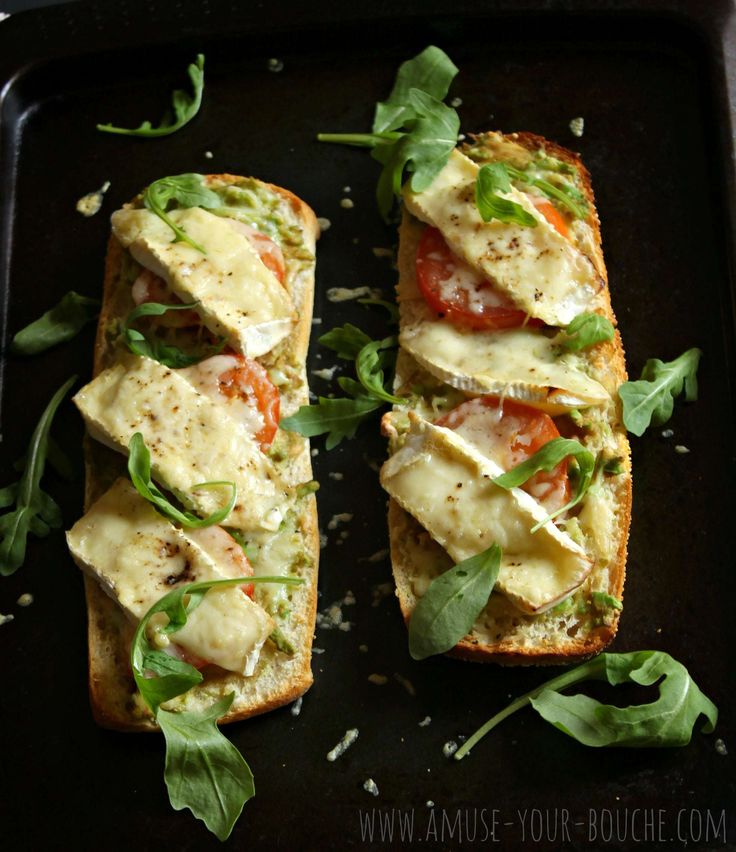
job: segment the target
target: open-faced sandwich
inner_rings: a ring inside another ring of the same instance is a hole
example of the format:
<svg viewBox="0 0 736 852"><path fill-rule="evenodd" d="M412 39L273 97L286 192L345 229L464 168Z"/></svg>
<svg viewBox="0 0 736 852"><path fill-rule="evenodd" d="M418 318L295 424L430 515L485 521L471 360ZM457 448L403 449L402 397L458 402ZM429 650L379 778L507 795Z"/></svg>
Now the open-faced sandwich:
<svg viewBox="0 0 736 852"><path fill-rule="evenodd" d="M597 215L589 176L578 156L530 133L485 133L452 151L446 164L425 190L404 186L399 258L400 345L394 392L407 400L384 416L383 428L390 440L390 455L381 472L381 482L390 495L389 519L392 564L402 611L407 622L435 580L456 565L496 546L501 550L493 591L466 635L450 651L458 657L515 664L567 662L599 652L615 636L621 605L631 504L630 454L616 390L626 377L623 349L611 307ZM443 616L438 610L427 622L437 625ZM413 639L423 657L421 636Z"/></svg>
<svg viewBox="0 0 736 852"><path fill-rule="evenodd" d="M89 625L89 684L93 711L99 724L120 729L154 729L160 697L166 711L201 711L226 698L220 721L241 719L293 701L310 686L319 545L308 440L279 429L279 420L308 399L305 361L312 314L316 220L310 208L286 190L248 177L191 174L161 179L113 215L92 381L74 397L88 427L86 513L68 533L69 548L85 575ZM166 659L185 662L199 671L199 681L190 688L173 687ZM186 618L173 606L154 612L166 595L189 586ZM142 700L140 684L153 675L167 685L158 698ZM130 662L133 640L143 649Z"/></svg>

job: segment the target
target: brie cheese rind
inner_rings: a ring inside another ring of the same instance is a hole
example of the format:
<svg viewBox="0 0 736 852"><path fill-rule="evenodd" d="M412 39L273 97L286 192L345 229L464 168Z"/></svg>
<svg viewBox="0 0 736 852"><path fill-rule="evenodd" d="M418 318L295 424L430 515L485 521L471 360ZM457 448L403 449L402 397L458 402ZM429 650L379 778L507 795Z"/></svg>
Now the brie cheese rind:
<svg viewBox="0 0 736 852"><path fill-rule="evenodd" d="M80 568L95 579L106 593L118 603L131 621L137 623L162 596L178 587L192 582L225 579L234 576L228 566L218 564L183 530L176 528L153 508L126 479L118 479L114 484L67 533L68 546ZM189 652L221 667L248 676L252 675L264 642L273 630L274 622L266 612L237 587L211 589L191 613L185 626L175 634L173 641Z"/></svg>
<svg viewBox="0 0 736 852"><path fill-rule="evenodd" d="M293 303L287 291L263 262L248 240L227 220L199 207L169 212L168 216L196 242L206 249L205 255L184 241L173 242L173 230L157 215L146 209L121 209L112 214L112 233L140 264L165 280L174 294L186 303L198 301L197 310L207 328L215 334L224 336L232 347L250 357L257 357L268 352L291 332L295 317Z"/></svg>
<svg viewBox="0 0 736 852"><path fill-rule="evenodd" d="M115 366L104 371L78 392L74 398L92 437L120 452L127 453L130 440L137 431L141 433L150 452L153 477L201 516L209 515L226 505L231 495L229 487L194 488L205 482L234 482L237 489L236 504L227 518L227 525L242 530L277 529L290 504L289 492L270 460L260 449L245 425L230 417L225 408L199 392L177 372L151 359L129 355Z"/></svg>
<svg viewBox="0 0 736 852"><path fill-rule="evenodd" d="M494 331L484 331L464 329L436 317L423 300L402 303L402 322L399 337L400 345L423 367L442 381L466 393L482 395L493 394L535 406L555 415L571 409L607 403L611 399L605 388L573 365L573 356L560 355L554 339L547 337L538 329L524 327Z"/></svg>
<svg viewBox="0 0 736 852"><path fill-rule="evenodd" d="M429 532L457 563L481 552L496 542L502 549L501 566L496 588L526 613L541 613L553 606L582 584L592 569L592 563L582 548L550 521L531 534L532 527L546 518L547 512L533 497L518 488L504 490L491 481L504 472L498 464L480 453L451 430L431 424L410 413L411 426L404 446L384 463L380 477L383 488Z"/></svg>
<svg viewBox="0 0 736 852"><path fill-rule="evenodd" d="M507 295L520 309L552 326L564 327L580 312L592 309L603 283L589 258L578 250L549 223L525 194L513 188L500 196L520 205L537 220L536 228L494 220L484 223L475 203L475 187L479 166L457 150L453 150L447 164L426 190L412 193L407 186L402 195L407 209L419 219L439 229L451 249Z"/></svg>

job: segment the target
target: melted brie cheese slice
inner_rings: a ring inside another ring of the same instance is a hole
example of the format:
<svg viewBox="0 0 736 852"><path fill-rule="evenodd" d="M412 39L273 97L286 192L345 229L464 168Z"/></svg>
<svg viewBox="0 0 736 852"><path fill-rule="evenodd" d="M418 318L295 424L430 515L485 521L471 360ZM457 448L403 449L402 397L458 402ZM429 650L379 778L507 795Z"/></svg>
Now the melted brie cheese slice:
<svg viewBox="0 0 736 852"><path fill-rule="evenodd" d="M226 219L196 207L172 212L168 214L192 239L206 249L205 255L184 241L172 242L173 231L162 219L147 209L121 209L112 214L112 229L115 236L139 263L165 280L173 292L184 302L198 301L197 310L207 328L216 334L224 336L233 348L251 357L257 357L269 351L290 333L295 317L293 304L287 291L262 261L250 242Z"/></svg>
<svg viewBox="0 0 736 852"><path fill-rule="evenodd" d="M198 484L216 481L235 482L237 489L236 503L225 524L240 529L277 529L289 503L288 492L270 460L261 450L244 424L230 417L226 408L195 389L193 385L175 371L151 359L129 356L116 366L104 371L75 395L74 401L82 414L91 435L104 444L126 454L130 440L137 431L141 433L150 452L153 477L201 516L207 516L228 503L230 488L194 488Z"/></svg>
<svg viewBox="0 0 736 852"><path fill-rule="evenodd" d="M445 383L471 394L494 394L532 405L553 414L576 408L606 403L610 398L605 388L573 365L574 356L560 355L553 339L548 338L538 329L524 327L498 331L483 331L463 329L445 320L437 319L421 299L402 303L402 326L399 338L400 344L419 364Z"/></svg>
<svg viewBox="0 0 736 852"><path fill-rule="evenodd" d="M535 228L497 221L483 222L475 203L475 187L479 166L455 149L445 167L426 190L415 193L406 188L402 194L407 208L414 216L439 229L451 249L512 299L519 308L553 326L564 327L579 313L591 309L602 282L591 261L550 225L525 194L513 188L501 196L520 205L538 221Z"/></svg>
<svg viewBox="0 0 736 852"><path fill-rule="evenodd" d="M227 578L234 575L228 566L218 564L184 531L173 526L139 495L127 480L119 479L67 533L68 545L78 566L99 583L103 590L118 603L132 622L138 622L156 601L177 587L193 582ZM210 590L189 617L186 625L173 636L173 641L188 651L223 668L246 675L253 673L262 646L275 625L268 614L237 587Z"/></svg>
<svg viewBox="0 0 736 852"><path fill-rule="evenodd" d="M549 521L532 535L531 528L546 517L546 512L534 498L520 489L504 490L491 481L504 472L498 464L481 454L451 430L433 425L410 414L412 423L404 446L386 461L381 470L381 484L394 499L421 524L457 563L481 552L496 542L502 549L501 567L496 587L524 612L539 613L552 607L581 585L591 571L592 563L580 546Z"/></svg>

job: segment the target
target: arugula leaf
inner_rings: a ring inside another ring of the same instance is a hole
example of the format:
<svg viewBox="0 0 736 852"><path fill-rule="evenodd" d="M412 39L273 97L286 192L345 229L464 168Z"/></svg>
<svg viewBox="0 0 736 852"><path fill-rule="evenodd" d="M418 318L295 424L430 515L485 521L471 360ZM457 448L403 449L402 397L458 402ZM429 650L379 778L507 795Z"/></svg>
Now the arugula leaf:
<svg viewBox="0 0 736 852"><path fill-rule="evenodd" d="M396 336L391 336L381 340L371 341L362 347L355 360L356 373L361 384L372 398L390 403L401 404L404 400L387 392L384 387L385 378L383 369L389 359L386 349L395 349L398 345L398 340ZM395 353L391 353L390 359L395 361Z"/></svg>
<svg viewBox="0 0 736 852"><path fill-rule="evenodd" d="M640 380L624 382L619 388L619 393L623 406L623 421L628 431L637 436L641 436L650 425L662 425L670 419L674 405L674 397L679 396L684 391L686 401L693 401L697 399L697 371L702 351L696 348L691 348L671 362L663 362L658 359L649 359L644 366Z"/></svg>
<svg viewBox="0 0 736 852"><path fill-rule="evenodd" d="M540 178L532 178L523 170L515 167L509 163L498 163L504 167L510 179L535 187L541 191L547 197L555 200L569 211L575 219L586 219L589 211L585 196L572 184L565 183L555 184Z"/></svg>
<svg viewBox="0 0 736 852"><path fill-rule="evenodd" d="M459 563L433 580L424 595L418 600L409 624L409 650L413 659L422 660L432 655L444 653L454 647L470 630L475 620L486 605L497 579L500 567L501 548L496 543L484 551Z"/></svg>
<svg viewBox="0 0 736 852"><path fill-rule="evenodd" d="M402 64L388 100L377 104L372 134L318 134L317 140L372 148L372 157L383 165L376 192L379 209L384 219L388 220L395 196L399 195L406 174L410 175L410 188L417 192L427 188L444 166L456 144L460 123L456 111L441 102L458 69L440 48L430 46L416 57Z"/></svg>
<svg viewBox="0 0 736 852"><path fill-rule="evenodd" d="M230 693L204 710L195 712L158 710L157 721L165 737L167 747L164 776L173 810L189 808L195 817L202 820L210 831L223 841L228 838L246 802L255 795L254 778L249 766L239 751L220 731L216 720L226 713L232 703L235 693Z"/></svg>
<svg viewBox="0 0 736 852"><path fill-rule="evenodd" d="M148 338L141 332L130 327L139 318L147 316L160 316L170 310L183 310L194 309L200 303L196 302L181 304L164 304L146 301L130 312L123 325L122 330L123 339L131 352L142 357L147 357L157 361L168 367L176 369L187 367L197 363L222 351L226 343L226 338L221 338L219 343L193 355L188 355L175 345L165 343L154 336Z"/></svg>
<svg viewBox="0 0 736 852"><path fill-rule="evenodd" d="M417 56L401 64L397 73L395 82L387 101L376 103L375 116L372 128L373 133L391 131L405 124L408 118L412 118L408 104L410 89L418 89L441 101L446 96L452 81L458 73L458 69L441 49L434 46L428 46Z"/></svg>
<svg viewBox="0 0 736 852"><path fill-rule="evenodd" d="M600 314L584 312L575 316L565 329L567 338L562 340L560 345L568 351L578 351L605 341L613 340L614 334L614 327L608 319Z"/></svg>
<svg viewBox="0 0 736 852"><path fill-rule="evenodd" d="M606 653L556 677L517 699L487 722L467 740L454 756L458 761L466 756L476 743L506 717L529 704L547 721L582 744L595 747L609 746L628 747L674 747L688 745L693 729L701 714L708 719L701 729L705 733L712 733L719 717L717 708L699 689L684 666L665 652L649 650L626 653ZM558 693L579 681L592 680L606 681L613 686L631 681L644 686L658 684L659 698L652 703L625 707L605 705L584 695L564 696Z"/></svg>
<svg viewBox="0 0 736 852"><path fill-rule="evenodd" d="M509 192L511 188L508 172L502 163L484 164L479 170L475 186L475 199L477 208L484 222L488 222L494 219L506 223L514 223L526 227L536 227L538 223L536 218L519 204L513 201L499 196L498 192Z"/></svg>
<svg viewBox="0 0 736 852"><path fill-rule="evenodd" d="M305 582L300 578L259 576L204 581L181 586L165 595L151 607L138 624L131 644L130 665L140 694L153 713L166 741L165 779L172 807L176 810L188 808L222 841L228 837L246 801L254 795L253 775L243 757L218 729L215 722L229 709L234 696L233 692L201 711L168 711L161 708L161 704L184 693L203 680L202 674L192 666L152 647L147 634L150 619L159 612L165 614L169 621L156 629L169 636L180 630L211 588L221 588L256 582L271 582L298 586Z"/></svg>
<svg viewBox="0 0 736 852"><path fill-rule="evenodd" d="M371 338L366 333L349 323L345 323L342 327L335 327L317 339L320 344L336 352L339 357L345 360L354 360L358 355L363 347L371 342Z"/></svg>
<svg viewBox="0 0 736 852"><path fill-rule="evenodd" d="M195 241L167 215L168 206L173 202L180 208L201 207L207 209L215 209L222 206L222 200L217 193L205 186L203 175L194 173L186 173L181 175L165 177L151 183L143 194L144 206L160 217L174 232L174 242L184 241L205 255L205 249Z"/></svg>
<svg viewBox="0 0 736 852"><path fill-rule="evenodd" d="M170 135L184 126L195 117L201 106L204 83L204 55L198 54L195 61L188 66L187 72L193 88L193 96L182 90L173 90L172 97L173 118L169 115L165 116L158 127L153 127L150 121L143 121L138 128L131 129L118 127L111 124L96 124L96 130L113 134L153 138Z"/></svg>
<svg viewBox="0 0 736 852"><path fill-rule="evenodd" d="M550 440L528 459L493 480L495 484L505 489L517 488L540 471L550 472L566 458L571 456L575 459L578 469L577 489L571 500L532 528L533 533L553 518L575 506L581 501L591 486L596 466L595 456L575 439L560 438Z"/></svg>
<svg viewBox="0 0 736 852"><path fill-rule="evenodd" d="M0 490L0 508L6 508L15 503L15 510L0 516L0 576L12 575L24 562L29 532L38 537L45 537L51 530L60 528L62 524L61 512L53 498L41 489L40 482L44 472L48 449L50 428L57 409L78 377L72 376L53 396L46 407L34 431L27 451L24 471L19 481Z"/></svg>
<svg viewBox="0 0 736 852"><path fill-rule="evenodd" d="M279 426L284 429L298 433L306 437L312 437L322 434L327 434L325 446L327 450L333 449L345 438L352 438L361 422L374 412L383 407L383 401L365 396L358 396L353 399L319 397L317 404L303 406L294 414L280 421Z"/></svg>
<svg viewBox="0 0 736 852"><path fill-rule="evenodd" d="M35 355L58 344L68 341L77 335L85 325L97 317L101 304L99 300L88 298L71 290L61 298L60 302L40 317L16 333L11 344L11 350L14 354L25 355Z"/></svg>
<svg viewBox="0 0 736 852"><path fill-rule="evenodd" d="M202 528L222 523L231 512L237 498L237 489L235 483L230 481L215 481L202 483L192 486L192 489L211 488L222 486L230 486L232 493L227 504L205 518L200 518L188 511L183 511L174 506L157 487L151 478L150 453L140 432L136 432L129 441L128 470L132 483L140 495L150 502L166 517L173 522L189 528Z"/></svg>
<svg viewBox="0 0 736 852"><path fill-rule="evenodd" d="M388 312L390 322L395 323L399 323L399 310L397 305L391 302L382 299L372 298L362 298L357 300L361 304L370 305L374 305L382 307Z"/></svg>

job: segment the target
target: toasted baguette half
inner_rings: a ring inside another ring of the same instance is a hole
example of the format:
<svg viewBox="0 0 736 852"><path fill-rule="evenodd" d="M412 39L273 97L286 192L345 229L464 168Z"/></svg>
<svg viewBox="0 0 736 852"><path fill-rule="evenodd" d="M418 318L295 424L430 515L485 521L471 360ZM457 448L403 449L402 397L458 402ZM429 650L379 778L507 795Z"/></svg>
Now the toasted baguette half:
<svg viewBox="0 0 736 852"><path fill-rule="evenodd" d="M247 677L212 666L203 669L204 681L177 700L177 709L198 710L233 692L233 704L220 722L232 722L266 712L293 701L312 685L311 650L316 610L319 546L316 501L312 493L298 501L299 511L294 523L293 546L300 555L290 572L305 579L305 585L292 587L288 594L288 624L276 622L294 650L287 653L268 640L263 647L253 676ZM258 361L288 379L280 388L281 416L287 416L308 402L306 364L313 305L315 244L320 232L312 209L288 190L250 178L224 174L206 176L205 181L212 188L235 187L250 191L265 200L282 224L287 239L279 240L286 264L285 284L299 317L289 336ZM89 692L94 719L103 727L132 731L157 730L151 715L136 691L129 663L130 642L134 628L119 607L86 573L84 580L88 614ZM106 258L103 300L94 353L94 375L115 364L124 351L119 337L120 323L132 309L131 279L139 268L114 237L110 239ZM126 476L126 459L86 436L85 443L86 467L85 510L120 476ZM295 486L312 478L308 439L279 430L271 456L286 484ZM142 206L139 196L131 206Z"/></svg>
<svg viewBox="0 0 736 852"><path fill-rule="evenodd" d="M573 662L601 652L615 637L620 615L619 609L599 604L607 596L622 601L632 500L630 452L616 390L627 377L621 338L617 329L614 338L581 353L587 374L606 388L612 399L601 408L582 411L583 419L591 419L591 426L574 435L593 451L603 444L621 460L622 474L603 478L596 494L589 494L579 511L580 543L595 563L586 581L566 602L540 614L529 615L519 610L502 595L494 592L468 635L448 653L466 660L514 665L553 665ZM460 149L478 162L509 161L521 169L536 155L551 157L576 171L576 184L587 200L589 213L586 220L573 223L577 245L591 260L604 285L595 307L615 325L602 249L599 219L589 175L578 155L531 133L504 134L492 132L473 137ZM434 578L454 564L446 552L408 512L390 499L388 515L393 573L403 617L408 624L418 599ZM402 321L406 321L406 306L402 304L402 293L416 291L415 259L418 241L425 226L404 209L400 230L398 292ZM395 387L398 392L417 387L428 375L403 348L397 358ZM401 436L396 432L394 414L384 416L383 428L390 440L391 453L400 445ZM432 420L432 411L427 405L423 415Z"/></svg>

